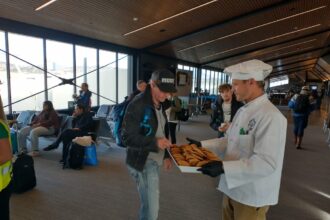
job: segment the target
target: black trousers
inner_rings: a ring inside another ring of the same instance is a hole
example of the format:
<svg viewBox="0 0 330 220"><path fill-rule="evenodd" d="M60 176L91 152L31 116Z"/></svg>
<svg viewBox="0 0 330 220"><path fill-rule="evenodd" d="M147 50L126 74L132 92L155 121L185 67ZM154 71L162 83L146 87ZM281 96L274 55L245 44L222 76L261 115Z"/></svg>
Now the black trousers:
<svg viewBox="0 0 330 220"><path fill-rule="evenodd" d="M63 142L62 157L63 160L66 159L64 158L71 143L74 138L83 136L87 135L87 132L83 131L70 129L65 129L67 130L64 130L53 144L56 146L57 146L62 142Z"/></svg>
<svg viewBox="0 0 330 220"><path fill-rule="evenodd" d="M169 122L165 125L165 136L168 140L169 136L170 133L171 142L172 144L176 144L176 129L177 123Z"/></svg>
<svg viewBox="0 0 330 220"><path fill-rule="evenodd" d="M7 187L0 192L0 219L3 220L8 220L10 219L9 208L9 201L11 194L11 182Z"/></svg>

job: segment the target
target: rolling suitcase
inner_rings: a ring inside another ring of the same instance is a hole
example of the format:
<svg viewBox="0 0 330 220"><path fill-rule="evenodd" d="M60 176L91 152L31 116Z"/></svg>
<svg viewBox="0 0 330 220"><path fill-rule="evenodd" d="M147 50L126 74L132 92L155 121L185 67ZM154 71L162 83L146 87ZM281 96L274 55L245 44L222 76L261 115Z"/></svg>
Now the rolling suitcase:
<svg viewBox="0 0 330 220"><path fill-rule="evenodd" d="M17 156L17 158L13 164L13 177L12 181L13 185L13 192L18 193L22 193L29 190L34 188L36 185L36 179L34 167L34 162L32 157L26 154L21 154Z"/></svg>

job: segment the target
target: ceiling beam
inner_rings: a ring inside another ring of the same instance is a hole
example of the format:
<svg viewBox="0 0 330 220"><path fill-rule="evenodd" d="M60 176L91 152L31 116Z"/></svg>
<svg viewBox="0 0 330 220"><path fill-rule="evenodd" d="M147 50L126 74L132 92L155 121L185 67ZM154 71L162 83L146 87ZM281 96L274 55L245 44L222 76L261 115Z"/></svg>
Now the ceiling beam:
<svg viewBox="0 0 330 220"><path fill-rule="evenodd" d="M318 78L322 80L324 80L324 76L319 74L320 73L315 72L312 68L309 72L311 73Z"/></svg>
<svg viewBox="0 0 330 220"><path fill-rule="evenodd" d="M282 56L284 57L279 57L268 60L264 60L264 62L272 62L279 59L284 59L289 58L295 56L296 56L307 53L311 53L320 51L320 53L323 48L324 50L324 47L320 47L312 49L311 49L304 51L298 52L290 55ZM319 54L318 59L320 56Z"/></svg>
<svg viewBox="0 0 330 220"><path fill-rule="evenodd" d="M227 57L218 58L208 61L201 63L201 65L206 65L215 62L228 59L235 57L244 55L246 54L255 52L260 50L264 50L269 48L278 46L295 41L310 37L317 35L326 33L330 31L330 27L329 29L317 32L303 36L298 37L288 40L278 43L276 43L263 47L252 49L248 51L237 54L227 56ZM320 49L323 49L323 47L320 47ZM266 61L269 62L271 61Z"/></svg>
<svg viewBox="0 0 330 220"><path fill-rule="evenodd" d="M294 74L297 79L301 81L305 80L298 74L296 73L292 73L288 75Z"/></svg>
<svg viewBox="0 0 330 220"><path fill-rule="evenodd" d="M319 75L324 77L327 78L327 77L316 68L315 67L310 71L312 71L318 74Z"/></svg>
<svg viewBox="0 0 330 220"><path fill-rule="evenodd" d="M233 18L228 19L206 27L203 27L195 31L171 38L161 42L151 45L150 45L142 49L145 50L150 50L156 48L157 48L170 42L197 34L210 30L214 28L220 28L225 25L229 24L233 22L236 22L242 19L246 19L247 17L252 16L256 14L268 11L272 11L278 7L284 6L292 2L292 0L288 1L283 0L279 2L269 6L252 11L253 12L248 12L242 15L237 16Z"/></svg>
<svg viewBox="0 0 330 220"><path fill-rule="evenodd" d="M328 80L328 77L325 76L321 74L313 69L312 70L313 72L318 74L322 80Z"/></svg>
<svg viewBox="0 0 330 220"><path fill-rule="evenodd" d="M287 63L283 65L273 66L273 69L279 67L290 65L302 62L306 62L311 60L318 59L318 57L314 57L316 58L311 58L299 60L293 62Z"/></svg>
<svg viewBox="0 0 330 220"><path fill-rule="evenodd" d="M314 68L315 63L311 63L313 64L308 64L294 67L283 70L272 72L273 73L283 72L286 71L294 69L308 66L313 65Z"/></svg>
<svg viewBox="0 0 330 220"><path fill-rule="evenodd" d="M320 65L319 64L318 62L316 65L316 66L320 67L323 71L330 75L330 73Z"/></svg>
<svg viewBox="0 0 330 220"><path fill-rule="evenodd" d="M288 75L292 73L296 73L294 72L298 73L302 71L310 70L312 68L302 68L302 69L290 71L279 74L273 74L275 75L272 74L268 77L275 77L283 75Z"/></svg>
<svg viewBox="0 0 330 220"><path fill-rule="evenodd" d="M316 65L313 69L314 69L321 74L327 78L329 77L325 74L323 73L325 72L320 71L317 67Z"/></svg>

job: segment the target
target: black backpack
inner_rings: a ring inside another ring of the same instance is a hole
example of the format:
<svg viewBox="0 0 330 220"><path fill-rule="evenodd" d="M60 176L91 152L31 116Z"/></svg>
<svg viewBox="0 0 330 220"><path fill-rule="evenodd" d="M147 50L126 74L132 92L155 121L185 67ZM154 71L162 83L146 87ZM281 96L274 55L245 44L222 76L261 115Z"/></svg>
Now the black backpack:
<svg viewBox="0 0 330 220"><path fill-rule="evenodd" d="M69 145L67 149L63 149L63 157L64 161L63 165L63 169L68 168L79 170L83 168L83 165L85 153L85 147L75 143L71 143L71 145Z"/></svg>
<svg viewBox="0 0 330 220"><path fill-rule="evenodd" d="M187 109L182 108L180 112L177 112L177 116L178 120L183 121L187 121L189 118L189 110Z"/></svg>
<svg viewBox="0 0 330 220"><path fill-rule="evenodd" d="M293 107L294 112L299 113L304 113L308 112L309 108L309 97L306 95L298 95L297 99L296 97L294 108Z"/></svg>
<svg viewBox="0 0 330 220"><path fill-rule="evenodd" d="M13 186L13 192L18 193L22 193L29 190L34 188L36 185L36 179L34 167L34 162L32 157L26 154L19 154L17 158L13 164L13 176L12 180Z"/></svg>

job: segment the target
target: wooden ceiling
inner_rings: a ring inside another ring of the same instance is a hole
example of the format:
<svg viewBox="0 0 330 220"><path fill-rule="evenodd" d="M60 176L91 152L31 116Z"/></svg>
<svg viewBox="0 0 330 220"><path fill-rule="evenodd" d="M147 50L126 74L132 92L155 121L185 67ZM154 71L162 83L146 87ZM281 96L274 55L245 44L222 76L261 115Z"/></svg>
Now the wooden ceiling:
<svg viewBox="0 0 330 220"><path fill-rule="evenodd" d="M95 0L91 1L73 0L59 0L39 11L33 10L48 0L0 0L0 17L100 40L140 50L195 63L202 66L222 69L229 65L255 58L260 59L274 66L272 76L287 74L309 74L311 78L322 80L330 80L330 73L326 72L319 73L318 58L330 52L330 0L305 0L291 1L269 0L169 0Z"/></svg>

